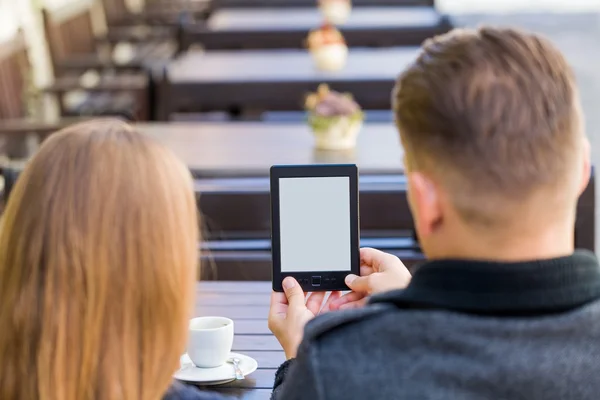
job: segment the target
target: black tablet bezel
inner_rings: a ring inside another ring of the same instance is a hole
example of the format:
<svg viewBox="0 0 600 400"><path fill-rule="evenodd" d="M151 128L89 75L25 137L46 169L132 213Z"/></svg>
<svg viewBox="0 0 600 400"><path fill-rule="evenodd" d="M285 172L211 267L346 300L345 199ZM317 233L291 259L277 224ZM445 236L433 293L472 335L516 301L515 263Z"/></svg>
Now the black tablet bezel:
<svg viewBox="0 0 600 400"><path fill-rule="evenodd" d="M346 276L351 273L358 275L360 270L359 237L359 210L358 169L356 165L338 165L329 164L325 165L280 165L272 166L270 172L271 225L272 257L272 275L273 291L283 292L282 282L285 277L292 276L298 281L305 292L349 290L344 281ZM349 177L350 221L351 261L350 270L346 271L281 272L280 214L279 193L279 178L303 178L305 177Z"/></svg>

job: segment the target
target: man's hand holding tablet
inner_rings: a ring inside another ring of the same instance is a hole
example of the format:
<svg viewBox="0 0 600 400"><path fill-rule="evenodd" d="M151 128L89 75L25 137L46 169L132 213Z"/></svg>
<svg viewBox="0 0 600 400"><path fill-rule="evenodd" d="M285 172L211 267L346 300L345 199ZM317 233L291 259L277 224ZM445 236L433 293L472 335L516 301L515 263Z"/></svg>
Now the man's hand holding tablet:
<svg viewBox="0 0 600 400"><path fill-rule="evenodd" d="M361 266L361 276L348 275L346 280L352 291L342 296L340 292L332 292L327 300L325 292L315 292L307 296L294 278L290 277L286 278L283 283L284 293L274 292L271 298L271 306L269 316L269 328L277 338L285 352L287 359L294 358L302 338L306 323L318 315L335 310L362 307L370 295L406 287L410 281L411 275L401 261L395 256L370 248L364 248L360 250Z"/></svg>
<svg viewBox="0 0 600 400"><path fill-rule="evenodd" d="M282 281L289 276L295 278L305 292L348 290L344 280L348 274L359 275L359 261L358 172L356 165L294 165L292 166L272 166L270 176L271 200L272 271L273 289L278 292L283 292Z"/></svg>
<svg viewBox="0 0 600 400"><path fill-rule="evenodd" d="M369 295L405 288L410 282L411 278L411 274L401 261L396 256L371 248L362 248L360 251L360 276L351 274L346 277L345 281L347 285L352 291L335 300L329 305L329 309L334 310L341 310L361 307L365 305Z"/></svg>
<svg viewBox="0 0 600 400"><path fill-rule="evenodd" d="M340 300L341 292L331 292L326 301L326 292L315 292L308 294L305 293L294 277L288 277L283 280L283 285L284 292L272 292L268 323L269 328L279 341L286 355L287 359L295 358L298 347L302 340L305 325L316 316L330 311L331 303L336 300Z"/></svg>
<svg viewBox="0 0 600 400"><path fill-rule="evenodd" d="M365 304L367 295L405 287L410 280L410 274L398 258L374 249L362 249L359 256L358 191L358 172L355 165L327 165L323 166L276 166L271 169L272 246L273 264L273 290L269 319L269 327L281 344L288 359L295 357L306 323L319 314L333 310L358 307ZM343 297L338 290L354 290ZM333 289L328 298L324 292Z"/></svg>

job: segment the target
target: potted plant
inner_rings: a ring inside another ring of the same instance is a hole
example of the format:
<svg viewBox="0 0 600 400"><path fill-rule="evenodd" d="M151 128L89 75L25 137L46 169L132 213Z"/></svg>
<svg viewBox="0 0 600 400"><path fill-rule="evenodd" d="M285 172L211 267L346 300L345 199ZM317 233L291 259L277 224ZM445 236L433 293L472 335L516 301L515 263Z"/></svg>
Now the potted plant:
<svg viewBox="0 0 600 400"><path fill-rule="evenodd" d="M345 150L354 148L356 145L357 137L363 123L364 115L360 107L354 100L351 94L344 94L330 90L327 85L321 84L316 93L311 93L306 100L305 107L308 113L308 121L315 138L315 148L323 150Z"/></svg>

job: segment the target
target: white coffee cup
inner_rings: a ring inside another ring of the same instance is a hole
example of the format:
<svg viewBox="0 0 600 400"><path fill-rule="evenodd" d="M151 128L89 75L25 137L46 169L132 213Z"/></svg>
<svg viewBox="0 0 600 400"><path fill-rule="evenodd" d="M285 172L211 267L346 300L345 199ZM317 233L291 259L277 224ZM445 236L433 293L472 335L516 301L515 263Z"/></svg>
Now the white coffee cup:
<svg viewBox="0 0 600 400"><path fill-rule="evenodd" d="M228 359L233 345L234 329L234 324L232 320L224 317L201 317L190 320L189 327L189 336L187 350L188 355L196 367L203 368L213 368L218 367L226 363Z"/></svg>

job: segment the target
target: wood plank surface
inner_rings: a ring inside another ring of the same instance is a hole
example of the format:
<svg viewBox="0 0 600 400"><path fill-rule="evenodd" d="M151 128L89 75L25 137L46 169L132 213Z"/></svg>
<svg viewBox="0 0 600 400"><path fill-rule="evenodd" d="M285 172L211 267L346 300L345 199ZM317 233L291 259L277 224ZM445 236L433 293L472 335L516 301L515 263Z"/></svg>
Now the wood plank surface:
<svg viewBox="0 0 600 400"><path fill-rule="evenodd" d="M256 319L264 319L268 312L268 306L208 306L206 307L200 306L196 308L196 315L201 316L221 316L233 319L247 319L251 320Z"/></svg>
<svg viewBox="0 0 600 400"><path fill-rule="evenodd" d="M272 286L271 282L199 282L197 285L197 294L212 293L217 293L221 294L225 293L230 294L254 294L259 293L266 294L270 294L272 290Z"/></svg>
<svg viewBox="0 0 600 400"><path fill-rule="evenodd" d="M243 352L248 351L281 351L281 346L273 335L269 334L270 335L235 335L233 346L233 351Z"/></svg>
<svg viewBox="0 0 600 400"><path fill-rule="evenodd" d="M197 295L196 303L201 307L214 306L225 306L229 307L234 306L263 306L269 303L270 297L270 292L260 293L234 294L232 295L228 293L202 292L200 289Z"/></svg>

